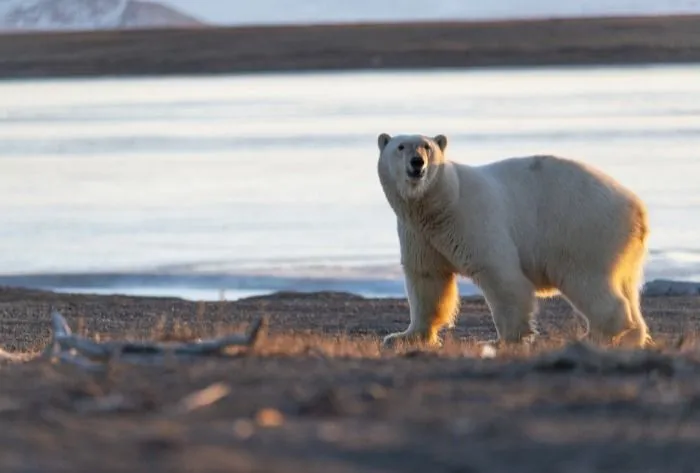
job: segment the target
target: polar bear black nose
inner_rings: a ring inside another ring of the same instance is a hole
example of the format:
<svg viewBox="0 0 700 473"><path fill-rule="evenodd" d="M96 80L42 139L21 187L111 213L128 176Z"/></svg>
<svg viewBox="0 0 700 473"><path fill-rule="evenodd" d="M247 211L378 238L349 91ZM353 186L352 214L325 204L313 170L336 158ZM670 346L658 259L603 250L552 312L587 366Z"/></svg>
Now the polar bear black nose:
<svg viewBox="0 0 700 473"><path fill-rule="evenodd" d="M421 169L424 165L424 159L419 156L415 156L410 159L409 163L412 168L417 169Z"/></svg>

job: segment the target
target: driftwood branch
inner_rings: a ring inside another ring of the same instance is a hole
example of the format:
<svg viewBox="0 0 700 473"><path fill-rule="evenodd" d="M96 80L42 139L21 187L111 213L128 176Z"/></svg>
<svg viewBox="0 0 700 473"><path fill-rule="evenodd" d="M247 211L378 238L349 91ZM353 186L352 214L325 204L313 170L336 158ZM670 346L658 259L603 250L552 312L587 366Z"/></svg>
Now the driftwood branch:
<svg viewBox="0 0 700 473"><path fill-rule="evenodd" d="M43 354L45 358L73 365L90 370L103 368L105 362L116 359L127 363L142 364L157 364L166 359L193 359L210 356L226 356L226 350L231 347L253 348L266 324L262 318L253 323L247 333L230 335L218 338L191 342L134 342L116 341L98 342L73 334L65 318L55 310L51 315L52 337Z"/></svg>
<svg viewBox="0 0 700 473"><path fill-rule="evenodd" d="M26 357L25 355L8 352L0 348L0 362L16 362L25 361Z"/></svg>

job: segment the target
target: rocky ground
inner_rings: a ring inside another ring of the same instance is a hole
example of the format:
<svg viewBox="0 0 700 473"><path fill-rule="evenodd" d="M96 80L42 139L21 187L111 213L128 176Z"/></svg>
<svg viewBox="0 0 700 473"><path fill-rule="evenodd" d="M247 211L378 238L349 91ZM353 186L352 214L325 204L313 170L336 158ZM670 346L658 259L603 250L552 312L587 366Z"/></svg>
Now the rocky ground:
<svg viewBox="0 0 700 473"><path fill-rule="evenodd" d="M481 298L465 299L456 329L447 335L443 350L406 349L384 353L378 348L381 335L406 327L407 307L405 300L372 300L346 294L279 294L236 301L201 304L173 299L67 295L0 288L0 344L11 358L24 357L29 361L5 361L0 369L0 471L7 472L286 472L553 472L557 471L666 472L694 471L700 434L700 354L695 336L700 328L700 296L645 298L643 307L659 349L639 352L600 349L571 341L584 329L563 300L550 300L542 305L540 324L543 335L535 347L509 350L485 360L476 342L495 336L487 308ZM156 366L136 366L116 361L96 371L30 358L50 340L49 313L58 309L77 332L95 339L188 339L242 331L263 315L269 328L253 349L222 359L181 362L172 359Z"/></svg>
<svg viewBox="0 0 700 473"><path fill-rule="evenodd" d="M31 34L5 34L0 42L0 77L30 77L233 73L237 72L409 68L547 65L700 62L700 16L682 17L658 17L485 22L481 23L434 23L218 28L114 32Z"/></svg>

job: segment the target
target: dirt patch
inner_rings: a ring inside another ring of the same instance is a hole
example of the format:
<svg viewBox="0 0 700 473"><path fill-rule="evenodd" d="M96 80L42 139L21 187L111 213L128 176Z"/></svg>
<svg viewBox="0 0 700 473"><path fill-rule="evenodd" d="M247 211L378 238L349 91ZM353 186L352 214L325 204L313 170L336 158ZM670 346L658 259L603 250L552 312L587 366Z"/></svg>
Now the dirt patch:
<svg viewBox="0 0 700 473"><path fill-rule="evenodd" d="M651 330L662 347L653 351L612 351L571 341L583 328L565 303L555 299L544 303L539 321L543 336L536 346L498 353L494 359L482 359L477 341L494 337L489 311L481 298L465 298L457 326L441 350L384 352L378 348L381 335L406 327L408 306L403 299L376 300L335 293L278 295L202 305L177 299L68 295L0 288L0 344L12 355L41 350L49 339L49 315L52 308L61 311L73 328L94 338L171 339L239 332L263 314L269 322L269 332L252 352L226 360L208 359L183 363L167 362L159 366L134 366L117 362L96 373L43 361L5 361L0 371L0 470L4 472L134 472L236 471L323 472L423 471L444 472L509 471L534 472L575 471L688 471L695 466L700 432L700 361L695 338L700 322L700 297L645 299L644 308Z"/></svg>
<svg viewBox="0 0 700 473"><path fill-rule="evenodd" d="M601 18L527 21L411 23L395 24L351 24L312 26L209 28L115 32L29 34L5 34L0 42L0 77L30 77L120 75L201 74L245 72L366 69L408 69L498 66L696 62L700 60L700 16L664 16L635 18Z"/></svg>

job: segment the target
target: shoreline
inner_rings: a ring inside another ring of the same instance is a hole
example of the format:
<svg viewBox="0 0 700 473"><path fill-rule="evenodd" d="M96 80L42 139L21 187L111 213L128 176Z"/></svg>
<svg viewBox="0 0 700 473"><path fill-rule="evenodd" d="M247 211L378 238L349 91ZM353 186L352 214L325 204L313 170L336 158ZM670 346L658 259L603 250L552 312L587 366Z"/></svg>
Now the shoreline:
<svg viewBox="0 0 700 473"><path fill-rule="evenodd" d="M3 34L0 43L0 79L58 77L125 77L280 72L433 69L552 66L595 66L658 64L683 64L700 62L700 15L633 17L456 22L366 23L300 26L220 27L185 29Z"/></svg>
<svg viewBox="0 0 700 473"><path fill-rule="evenodd" d="M370 301L391 300L406 300L405 294L396 292L364 292L346 288L329 286L325 288L305 289L290 289L282 287L236 288L225 288L182 286L144 286L128 285L79 287L81 286L55 286L27 285L5 283L0 285L0 291L24 294L29 297L33 294L58 297L89 297L106 298L115 297L146 301L154 299L167 299L193 303L235 302L259 298L275 298L281 295L293 295L313 298L325 294L342 294ZM700 297L700 281L668 278L656 278L643 283L640 294L645 298L684 297ZM461 298L478 299L483 298L480 291L472 284L460 286ZM217 297L206 297L207 293Z"/></svg>

